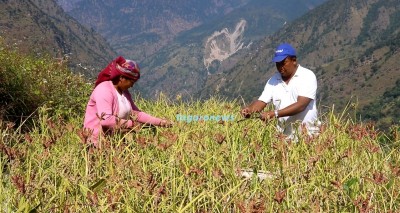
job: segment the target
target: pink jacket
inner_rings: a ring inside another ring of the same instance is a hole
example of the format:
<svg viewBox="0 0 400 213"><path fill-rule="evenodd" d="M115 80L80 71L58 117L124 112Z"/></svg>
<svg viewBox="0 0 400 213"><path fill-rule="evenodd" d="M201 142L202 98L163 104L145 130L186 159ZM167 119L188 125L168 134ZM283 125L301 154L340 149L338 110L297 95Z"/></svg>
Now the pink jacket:
<svg viewBox="0 0 400 213"><path fill-rule="evenodd" d="M133 127L135 121L129 120L121 119L117 117L119 109L118 103L118 99L115 88L111 81L105 81L96 86L91 95L89 101L87 105L86 110L84 121L84 128L93 131L91 137L91 141L96 147L98 144L99 134L105 130L112 130L118 125L122 125L127 128ZM132 114L136 114L136 121L143 123L155 125L160 125L161 119L154 117L139 110L137 106L134 103L129 92L130 91L124 91L124 96L128 99L131 104L132 108Z"/></svg>

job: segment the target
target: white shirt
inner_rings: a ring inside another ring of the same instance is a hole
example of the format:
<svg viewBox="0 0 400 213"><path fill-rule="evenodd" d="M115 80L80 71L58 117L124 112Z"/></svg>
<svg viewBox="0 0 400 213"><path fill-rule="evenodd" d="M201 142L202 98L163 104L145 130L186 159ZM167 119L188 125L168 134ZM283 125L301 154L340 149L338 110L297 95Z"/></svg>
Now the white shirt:
<svg viewBox="0 0 400 213"><path fill-rule="evenodd" d="M294 134L297 128L293 128L293 124L301 122L303 124L305 124L310 134L314 134L319 130L318 114L316 106L316 98L317 82L315 74L310 70L299 65L294 75L287 85L283 80L279 72L275 73L268 81L263 92L259 98L259 100L268 103L272 102L276 111L287 107L292 104L297 102L298 95L312 99L304 111L292 116L288 116L279 118L279 127L285 134L290 136Z"/></svg>
<svg viewBox="0 0 400 213"><path fill-rule="evenodd" d="M132 109L130 102L127 99L122 93L122 95L117 91L116 91L118 99L118 106L119 110L118 113L118 117L124 119L129 119L130 114Z"/></svg>

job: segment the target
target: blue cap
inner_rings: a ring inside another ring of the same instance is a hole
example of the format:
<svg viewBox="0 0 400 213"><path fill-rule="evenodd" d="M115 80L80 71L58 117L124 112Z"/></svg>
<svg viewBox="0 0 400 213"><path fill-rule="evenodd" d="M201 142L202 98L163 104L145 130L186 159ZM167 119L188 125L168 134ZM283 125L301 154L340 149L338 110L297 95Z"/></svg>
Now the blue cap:
<svg viewBox="0 0 400 213"><path fill-rule="evenodd" d="M290 45L286 43L282 43L284 44L280 44L276 49L274 57L272 61L275 62L279 62L283 61L286 57L291 56L296 56L296 52L294 48Z"/></svg>

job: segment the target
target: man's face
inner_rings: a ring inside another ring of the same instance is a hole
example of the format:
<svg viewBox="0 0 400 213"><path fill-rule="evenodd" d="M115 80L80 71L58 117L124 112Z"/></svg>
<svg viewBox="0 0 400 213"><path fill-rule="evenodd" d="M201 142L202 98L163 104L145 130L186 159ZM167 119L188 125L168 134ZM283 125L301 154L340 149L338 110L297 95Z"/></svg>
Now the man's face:
<svg viewBox="0 0 400 213"><path fill-rule="evenodd" d="M291 77L296 70L297 68L297 63L296 59L290 57L286 57L285 59L280 62L276 62L276 65L277 69L283 78Z"/></svg>

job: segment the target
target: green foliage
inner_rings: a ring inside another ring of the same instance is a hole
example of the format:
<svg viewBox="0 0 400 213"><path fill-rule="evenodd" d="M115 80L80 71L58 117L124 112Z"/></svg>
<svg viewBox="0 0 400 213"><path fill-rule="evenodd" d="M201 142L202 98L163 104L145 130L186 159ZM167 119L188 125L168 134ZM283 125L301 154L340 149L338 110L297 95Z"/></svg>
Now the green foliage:
<svg viewBox="0 0 400 213"><path fill-rule="evenodd" d="M54 113L67 118L73 114L82 114L91 88L84 78L73 73L66 67L66 61L57 61L48 57L43 57L39 58L32 56L24 55L16 51L7 49L3 47L0 50L0 117L9 120L24 120L24 116L28 116L35 112L38 107L45 105L53 110Z"/></svg>
<svg viewBox="0 0 400 213"><path fill-rule="evenodd" d="M365 120L369 120L378 121L377 126L387 131L391 126L396 124L400 124L400 80L397 80L396 84L393 88L389 88L382 96L372 103L363 108L361 112Z"/></svg>

